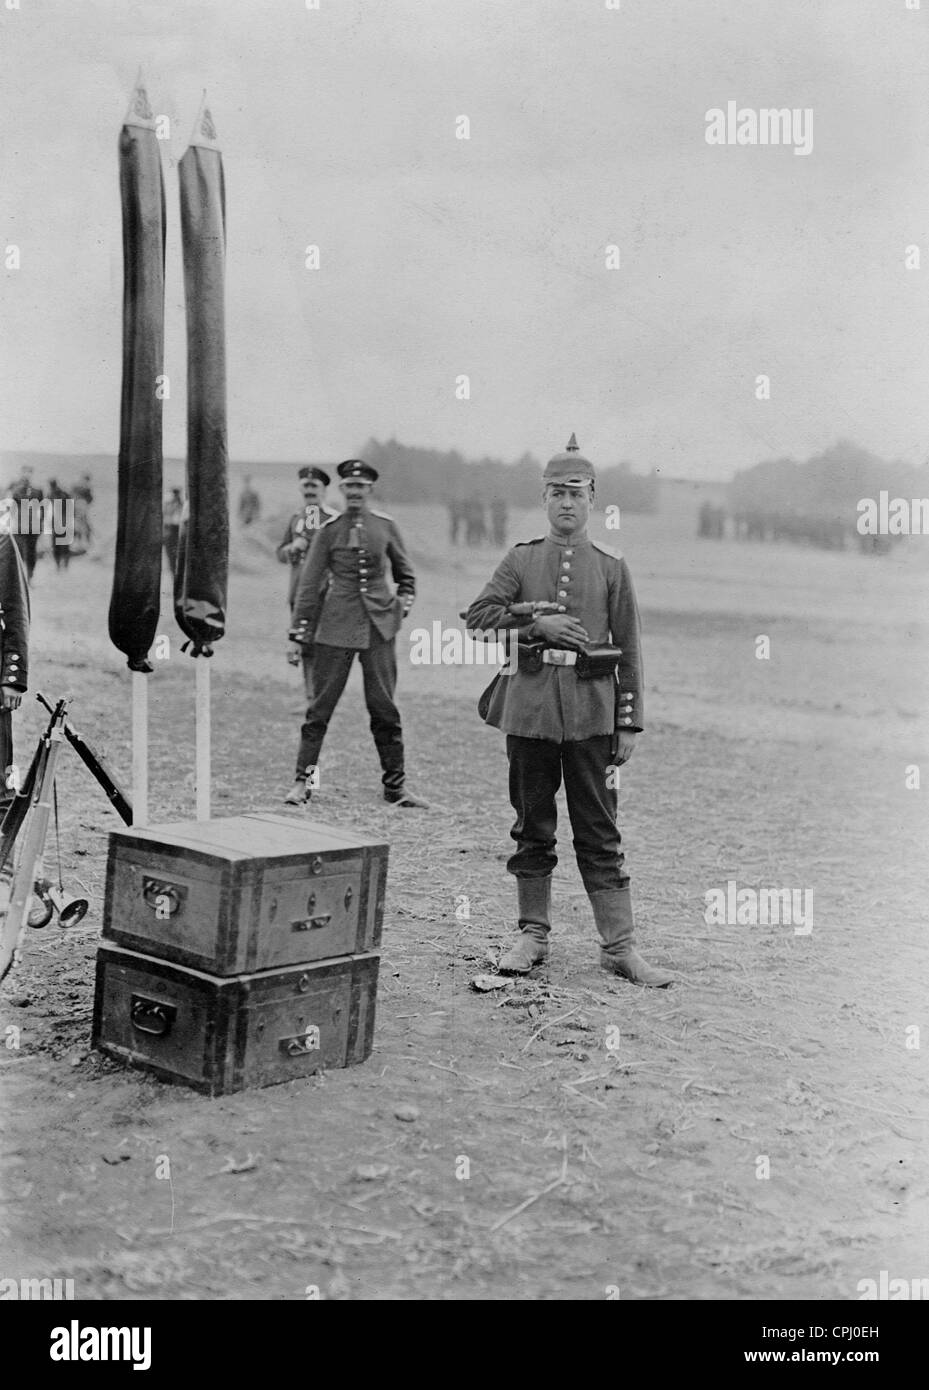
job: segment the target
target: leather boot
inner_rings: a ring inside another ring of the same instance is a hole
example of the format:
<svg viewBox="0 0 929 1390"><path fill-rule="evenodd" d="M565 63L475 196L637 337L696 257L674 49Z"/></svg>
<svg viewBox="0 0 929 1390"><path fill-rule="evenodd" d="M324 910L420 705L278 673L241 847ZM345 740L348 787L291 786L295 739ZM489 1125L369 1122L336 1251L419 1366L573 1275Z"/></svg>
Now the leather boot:
<svg viewBox="0 0 929 1390"><path fill-rule="evenodd" d="M550 929L551 877L517 877L519 939L500 959L497 970L502 974L526 974L534 965L547 959L549 952L547 940Z"/></svg>
<svg viewBox="0 0 929 1390"><path fill-rule="evenodd" d="M602 943L600 962L603 968L639 985L657 987L665 987L673 983L674 978L670 973L650 965L635 949L633 913L629 886L621 888L589 892L596 926Z"/></svg>

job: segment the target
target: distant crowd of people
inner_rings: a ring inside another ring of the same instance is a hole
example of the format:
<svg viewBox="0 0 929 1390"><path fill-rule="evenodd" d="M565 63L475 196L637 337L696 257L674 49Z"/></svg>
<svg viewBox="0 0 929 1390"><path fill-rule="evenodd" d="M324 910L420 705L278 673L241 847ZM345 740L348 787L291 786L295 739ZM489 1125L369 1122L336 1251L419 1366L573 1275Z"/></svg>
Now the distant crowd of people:
<svg viewBox="0 0 929 1390"><path fill-rule="evenodd" d="M39 538L46 535L56 570L67 570L72 557L85 554L93 544L93 532L90 511L94 498L91 473L85 472L70 489L61 486L56 478L49 479L46 490L36 486L33 480L34 471L32 465L24 465L18 477L5 489L4 496L17 504L15 523L9 525L30 583L39 554Z"/></svg>
<svg viewBox="0 0 929 1390"><path fill-rule="evenodd" d="M453 545L459 544L459 534L467 546L480 546L490 541L494 546L503 547L506 543L508 512L506 501L499 497L492 498L489 505L489 529L486 505L477 495L467 499L453 500L448 505L450 532L450 540Z"/></svg>
<svg viewBox="0 0 929 1390"><path fill-rule="evenodd" d="M844 550L854 543L863 554L883 554L889 552L891 541L897 537L860 535L855 526L836 517L817 517L755 508L734 513L731 517L731 537L737 541L778 542L786 541L796 544L831 550ZM698 511L697 536L703 538L724 539L727 532L727 513L724 507L705 501Z"/></svg>

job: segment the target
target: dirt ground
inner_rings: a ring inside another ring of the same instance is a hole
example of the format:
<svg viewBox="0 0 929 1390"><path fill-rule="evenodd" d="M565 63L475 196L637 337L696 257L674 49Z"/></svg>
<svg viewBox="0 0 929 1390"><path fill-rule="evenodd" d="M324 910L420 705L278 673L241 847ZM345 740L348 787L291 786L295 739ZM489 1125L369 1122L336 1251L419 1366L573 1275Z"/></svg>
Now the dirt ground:
<svg viewBox="0 0 929 1390"><path fill-rule="evenodd" d="M410 784L433 800L428 813L386 808L356 675L332 723L312 818L383 834L392 846L374 1052L365 1066L214 1100L121 1067L89 1050L94 958L99 938L108 831L120 824L74 754L65 750L60 785L64 882L91 894L92 911L78 929L29 932L21 963L0 990L2 1129L0 1276L73 1278L77 1298L225 1299L554 1299L856 1299L859 1279L928 1276L929 1194L926 1167L926 792L906 788L908 765L929 776L924 538L890 560L694 540L690 514L629 519L620 541L636 576L645 622L649 726L622 778L621 821L646 953L681 976L671 991L641 991L600 971L590 911L564 834L550 965L496 993L474 991L515 928L503 738L479 723L474 704L488 673L474 668L413 668L402 654L410 627L451 622L493 569L494 551L449 553L442 513L390 507L410 540L422 594L401 642L400 700L407 734ZM284 573L256 540L236 542L228 634L213 661L214 815L278 809L291 775L301 704L297 676L284 662ZM129 676L106 637L109 568L82 558L65 578L44 561L35 575L32 691L72 696L72 718L129 778ZM152 821L193 817L193 670L165 603L162 622L173 652L150 679ZM813 928L706 925L704 894L734 878L740 886L802 888L813 895ZM42 721L30 694L16 737L26 751ZM771 660L755 658L757 635L771 636ZM537 534L538 519L518 517L518 534ZM468 921L454 915L462 894L470 900Z"/></svg>

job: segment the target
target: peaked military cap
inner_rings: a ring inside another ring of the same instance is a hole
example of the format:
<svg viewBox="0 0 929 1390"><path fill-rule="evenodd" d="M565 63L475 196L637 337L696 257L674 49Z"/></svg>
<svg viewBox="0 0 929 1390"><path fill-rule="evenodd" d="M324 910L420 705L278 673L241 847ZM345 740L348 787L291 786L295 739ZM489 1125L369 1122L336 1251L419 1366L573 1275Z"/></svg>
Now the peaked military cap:
<svg viewBox="0 0 929 1390"><path fill-rule="evenodd" d="M298 476L301 479L309 478L322 482L325 486L329 486L331 480L329 475L323 470L315 466L307 465L299 467Z"/></svg>
<svg viewBox="0 0 929 1390"><path fill-rule="evenodd" d="M344 480L360 480L373 483L378 479L379 475L376 469L363 460L359 459L348 459L338 465L337 470L338 476Z"/></svg>
<svg viewBox="0 0 929 1390"><path fill-rule="evenodd" d="M592 463L580 454L575 434L573 432L564 452L554 455L547 464L543 473L543 483L557 483L568 486L584 486L595 482L595 472Z"/></svg>

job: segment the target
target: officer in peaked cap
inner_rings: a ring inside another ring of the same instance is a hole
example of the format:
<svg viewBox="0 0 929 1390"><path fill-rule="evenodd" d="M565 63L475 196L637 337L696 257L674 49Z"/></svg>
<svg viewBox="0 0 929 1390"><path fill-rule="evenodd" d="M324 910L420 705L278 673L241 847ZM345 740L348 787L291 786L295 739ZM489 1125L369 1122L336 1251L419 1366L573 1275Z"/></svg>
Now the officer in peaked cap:
<svg viewBox="0 0 929 1390"><path fill-rule="evenodd" d="M381 764L384 799L395 805L425 808L426 803L405 789L404 748L400 715L393 698L397 681L396 635L413 603L416 579L395 520L369 507L368 498L379 472L362 459L347 459L337 469L347 510L320 530L300 574L294 605L294 636L298 642L315 644L315 691L302 726L295 782L284 801L298 806L309 799L328 724L343 691L356 653L361 664L370 726ZM388 583L388 569L396 587Z"/></svg>
<svg viewBox="0 0 929 1390"><path fill-rule="evenodd" d="M492 637L502 629L516 629L519 640L544 644L541 663L520 662L516 670L497 677L482 701L483 718L506 734L510 795L517 818L510 833L517 846L506 867L517 880L519 938L498 964L502 973L524 974L547 957L551 917L551 876L556 863L556 793L564 780L575 854L601 942L601 966L639 985L665 986L674 978L646 962L635 948L632 903L617 824L616 766L627 761L644 724L640 622L632 580L624 558L588 539L587 524L595 493L595 472L572 435L566 450L550 459L544 470L542 500L549 522L548 535L512 547L467 613L467 627ZM531 620L511 613L509 605L543 600L560 610ZM579 652L589 662L595 648L602 648L594 668L604 673L587 678L591 665L577 664Z"/></svg>
<svg viewBox="0 0 929 1390"><path fill-rule="evenodd" d="M276 552L279 560L290 566L287 600L291 610L291 624L293 621L293 607L301 566L305 560L316 531L340 514L325 503L326 491L330 483L330 475L321 468L311 465L303 465L298 470L298 478L303 500L303 508L291 516L285 535ZM300 649L294 647L292 660L301 660L307 702L313 698L313 654L311 646Z"/></svg>
<svg viewBox="0 0 929 1390"><path fill-rule="evenodd" d="M338 465L337 472L342 481L359 480L372 484L377 481L379 476L378 471L362 459L351 459L344 461Z"/></svg>

